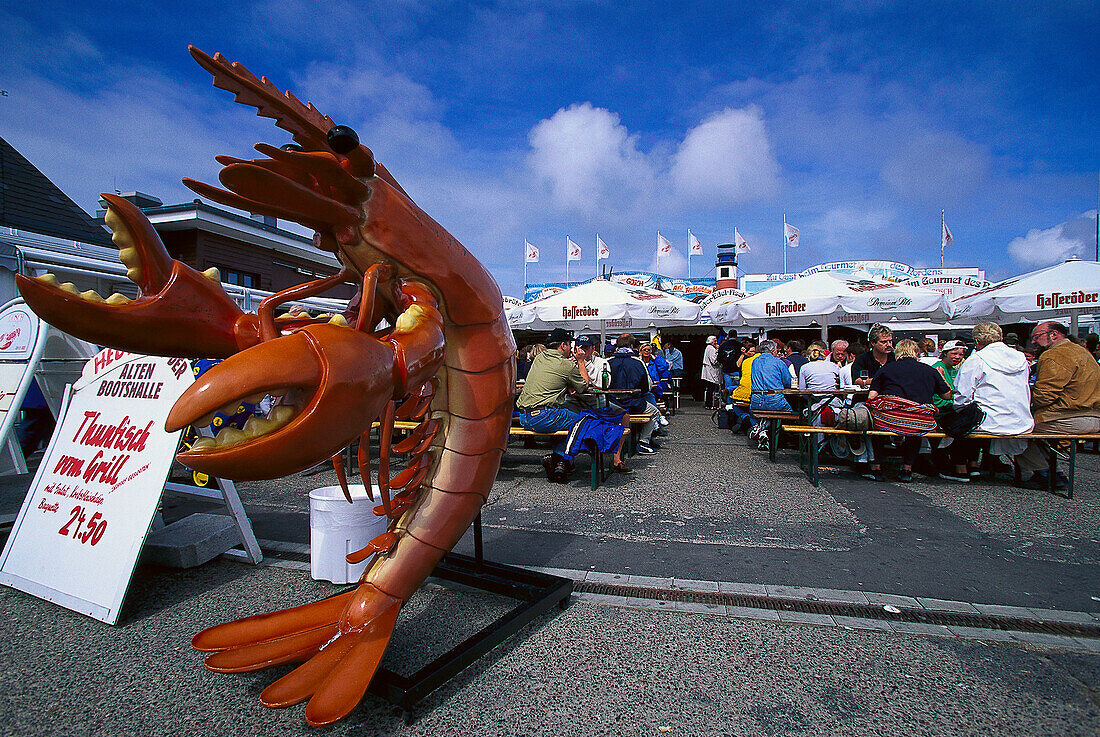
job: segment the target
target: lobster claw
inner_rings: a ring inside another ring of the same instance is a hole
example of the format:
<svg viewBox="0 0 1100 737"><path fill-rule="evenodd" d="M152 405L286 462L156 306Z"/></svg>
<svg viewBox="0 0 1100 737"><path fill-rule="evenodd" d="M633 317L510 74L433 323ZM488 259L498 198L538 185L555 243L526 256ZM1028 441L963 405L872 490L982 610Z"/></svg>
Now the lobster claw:
<svg viewBox="0 0 1100 737"><path fill-rule="evenodd" d="M266 417L251 417L242 429L224 428L216 438L202 438L177 458L186 466L215 476L245 480L272 479L298 472L334 455L358 437L376 419L399 386L395 346L349 326L331 323L309 326L289 335L266 341L230 357L203 373L181 396L167 417L166 430L171 433L190 424L205 425L204 417L245 400L254 400L266 394L281 397Z"/></svg>
<svg viewBox="0 0 1100 737"><path fill-rule="evenodd" d="M141 295L132 300L116 293L105 299L92 290L80 294L72 283L60 284L52 274L31 278L15 275L20 292L31 309L53 326L80 338L100 345L138 353L188 357L192 356L225 357L258 340L258 324L253 316L244 314L222 289L216 270L203 274L170 257L150 222L134 204L113 194L102 194L109 206L105 220L113 232L112 239L119 247L119 258L128 268L127 277L141 288Z"/></svg>

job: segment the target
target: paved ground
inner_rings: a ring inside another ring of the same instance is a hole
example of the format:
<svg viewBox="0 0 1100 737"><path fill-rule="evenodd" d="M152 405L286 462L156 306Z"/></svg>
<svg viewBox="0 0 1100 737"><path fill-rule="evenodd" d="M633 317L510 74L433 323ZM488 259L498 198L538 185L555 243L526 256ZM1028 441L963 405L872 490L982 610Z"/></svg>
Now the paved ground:
<svg viewBox="0 0 1100 737"><path fill-rule="evenodd" d="M1002 643L865 628L870 621L833 620L827 627L750 617L754 612L581 595L566 609L540 619L422 703L409 726L395 709L369 696L350 719L330 729L312 730L302 723L300 707L275 712L258 705L256 694L278 674L220 675L207 672L187 643L194 631L227 618L303 603L334 592L335 587L295 570L221 560L185 572L143 565L135 577L119 626L110 627L13 590L0 589L0 613L7 633L0 645L0 734L398 734L432 735L623 734L950 734L1093 735L1100 731L1100 657L1095 642L1043 639ZM920 478L913 485L878 484L827 473L820 489L812 489L787 451L774 466L695 409L674 417L672 446L658 455L631 460L638 473L589 491L583 461L572 484L552 486L537 472L540 449L511 449L484 513L487 556L501 562L563 569L577 579L631 575L727 583L794 595L803 587L841 589L870 601L885 594L1027 608L1036 620L1073 610L1100 620L1100 461L1085 454L1074 501L996 483L966 487ZM386 659L392 669L408 673L501 612L506 603L491 595L430 583L406 606ZM239 486L260 539L308 543L307 489L333 482L324 475ZM16 512L27 479L0 483L0 514ZM169 516L186 509L169 504Z"/></svg>

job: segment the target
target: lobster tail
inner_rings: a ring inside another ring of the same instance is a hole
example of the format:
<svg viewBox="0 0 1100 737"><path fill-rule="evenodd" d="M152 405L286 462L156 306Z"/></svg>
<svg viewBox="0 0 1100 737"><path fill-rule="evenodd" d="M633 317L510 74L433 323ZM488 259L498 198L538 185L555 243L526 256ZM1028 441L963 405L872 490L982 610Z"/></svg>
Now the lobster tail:
<svg viewBox="0 0 1100 737"><path fill-rule="evenodd" d="M329 724L346 716L362 699L389 643L402 602L367 584L353 592L289 610L260 615L213 627L197 634L191 644L198 650L217 650L205 660L206 668L216 672L243 672L263 669L278 664L305 661L302 665L268 686L259 697L264 706L276 708L291 706L309 700L305 713L307 722L315 726Z"/></svg>

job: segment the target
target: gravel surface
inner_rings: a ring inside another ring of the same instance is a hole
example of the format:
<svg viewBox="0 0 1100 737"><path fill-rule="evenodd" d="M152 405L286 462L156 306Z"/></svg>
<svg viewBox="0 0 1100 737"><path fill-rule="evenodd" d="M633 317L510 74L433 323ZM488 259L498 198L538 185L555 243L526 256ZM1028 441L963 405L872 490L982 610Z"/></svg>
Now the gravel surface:
<svg viewBox="0 0 1100 737"><path fill-rule="evenodd" d="M1100 728L1100 657L1008 645L992 645L868 631L749 621L700 614L642 611L576 602L537 621L422 702L407 725L399 710L369 695L349 719L330 728L310 729L302 719L302 706L270 711L255 700L260 690L288 669L234 676L207 672L188 643L194 631L223 619L301 603L334 593L336 586L310 581L304 573L218 561L188 572L146 567L139 571L119 625L113 628L9 589L0 590L0 613L8 623L0 651L5 663L0 733L16 735L471 735L635 735L642 734L795 735L842 734L863 735L1095 735ZM433 585L417 595L403 614L385 663L398 671L414 667L494 614L500 602L465 590Z"/></svg>

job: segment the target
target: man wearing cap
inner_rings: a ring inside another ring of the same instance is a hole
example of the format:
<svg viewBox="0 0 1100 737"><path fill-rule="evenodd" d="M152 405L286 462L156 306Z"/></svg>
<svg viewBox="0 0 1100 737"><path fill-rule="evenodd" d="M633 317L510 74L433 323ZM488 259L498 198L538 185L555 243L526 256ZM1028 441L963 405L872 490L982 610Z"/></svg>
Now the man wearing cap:
<svg viewBox="0 0 1100 737"><path fill-rule="evenodd" d="M574 345L584 353L581 359L584 364L591 385L597 388L606 389L605 382L610 385L610 371L608 361L596 353L598 338L591 335L581 335L576 340Z"/></svg>
<svg viewBox="0 0 1100 737"><path fill-rule="evenodd" d="M592 441L600 452L614 452L613 470L622 473L631 472L622 462L621 452L628 420L624 413L617 424L607 415L588 410L575 410L564 406L570 391L577 393L588 392L592 383L584 361L584 350L571 348L572 339L567 331L556 327L549 335L546 349L534 358L522 391L516 402L516 417L522 427L540 433L571 430L565 442L542 460L550 481L565 483L573 467L573 459L577 452L584 450L586 441Z"/></svg>
<svg viewBox="0 0 1100 737"><path fill-rule="evenodd" d="M1049 321L1036 326L1031 335L1032 341L1043 351L1036 362L1037 377L1031 391L1031 408L1035 421L1034 432L1071 434L1100 432L1100 367L1086 349L1068 339L1069 329L1061 323ZM1023 482L1026 488L1048 488L1048 462L1043 448L1037 442L1030 442L1026 451L1015 458L1017 465L1025 472L1032 472L1031 477ZM1066 482L1060 475L1055 482L1057 487L1064 487Z"/></svg>

